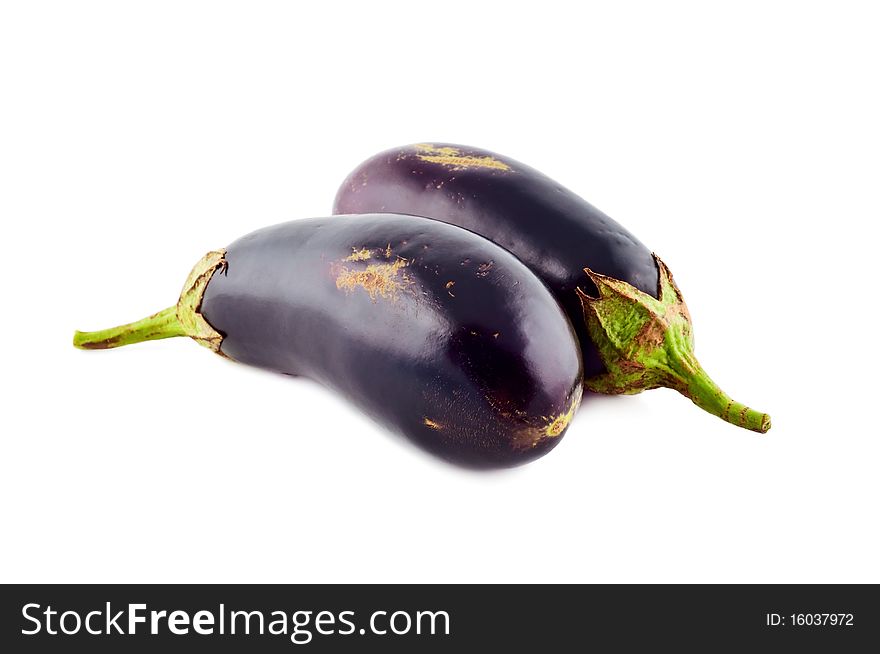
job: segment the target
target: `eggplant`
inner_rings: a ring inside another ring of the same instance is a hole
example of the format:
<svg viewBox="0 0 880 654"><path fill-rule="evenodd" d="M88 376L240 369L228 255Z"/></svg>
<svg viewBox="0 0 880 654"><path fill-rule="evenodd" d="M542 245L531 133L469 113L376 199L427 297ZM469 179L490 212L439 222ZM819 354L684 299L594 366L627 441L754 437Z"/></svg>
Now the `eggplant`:
<svg viewBox="0 0 880 654"><path fill-rule="evenodd" d="M420 215L459 226L483 235L517 256L546 283L573 323L582 351L586 389L598 393L631 394L661 386L679 391L703 409L735 425L764 434L770 427L770 417L731 399L711 379L694 356L692 323L686 304L666 265L625 228L571 191L536 170L514 160L488 151L461 145L425 143L394 148L371 157L350 173L337 192L334 214L384 212Z"/></svg>
<svg viewBox="0 0 880 654"><path fill-rule="evenodd" d="M75 334L74 345L84 349L105 349L143 341L185 335L235 361L288 374L309 377L341 393L379 421L443 458L470 467L506 467L528 462L550 451L561 439L582 397L582 362L572 326L545 285L514 256L480 236L448 224L406 215L374 215L361 217L303 219L261 229L203 257L190 274L177 305L135 323L101 331Z"/></svg>

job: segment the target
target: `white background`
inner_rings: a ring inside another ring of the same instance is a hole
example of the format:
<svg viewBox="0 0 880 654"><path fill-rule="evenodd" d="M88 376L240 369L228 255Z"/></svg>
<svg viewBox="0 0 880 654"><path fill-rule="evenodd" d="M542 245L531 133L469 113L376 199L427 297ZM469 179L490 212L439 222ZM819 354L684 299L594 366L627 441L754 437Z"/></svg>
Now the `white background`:
<svg viewBox="0 0 880 654"><path fill-rule="evenodd" d="M877 332L877 225L880 214L879 20L868 2L644 3L374 2L57 2L4 3L0 12L0 278L2 282L2 410L0 414L0 580L116 582L539 582L880 582L878 523ZM191 266L203 253L265 224L328 213L337 186L355 164L383 148L419 141L453 141L495 150L545 171L623 223L669 263L691 307L701 362L732 395L773 416L774 428L763 437L725 425L667 389L628 398L588 398L559 448L528 467L486 474L450 468L388 433L316 383L257 371L222 360L184 338L106 352L79 352L69 344L74 329L96 329L135 319L172 304Z"/></svg>

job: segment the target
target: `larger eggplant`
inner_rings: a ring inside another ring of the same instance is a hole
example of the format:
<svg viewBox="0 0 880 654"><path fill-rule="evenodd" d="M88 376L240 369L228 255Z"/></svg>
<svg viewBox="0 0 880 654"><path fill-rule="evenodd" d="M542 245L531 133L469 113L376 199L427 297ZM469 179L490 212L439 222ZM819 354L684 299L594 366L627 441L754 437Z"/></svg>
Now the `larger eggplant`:
<svg viewBox="0 0 880 654"><path fill-rule="evenodd" d="M203 258L190 275L177 305L135 323L97 332L75 334L74 345L86 349L103 349L148 340L186 335L233 360L294 375L305 375L339 391L375 417L441 457L472 467L512 466L537 458L558 444L582 396L582 365L572 326L546 287L514 256L480 236L450 225L418 217L373 215L360 218L319 218L294 221L256 231Z"/></svg>
<svg viewBox="0 0 880 654"><path fill-rule="evenodd" d="M669 387L678 390L703 409L735 425L763 433L770 429L770 417L731 399L709 377L694 357L692 327L688 310L668 268L630 232L588 202L536 170L510 158L473 147L448 144L419 144L390 149L365 161L350 174L339 189L334 206L334 214L385 212L421 215L467 228L486 237L516 255L547 284L574 324L583 354L586 389L603 393L637 393L650 388Z"/></svg>

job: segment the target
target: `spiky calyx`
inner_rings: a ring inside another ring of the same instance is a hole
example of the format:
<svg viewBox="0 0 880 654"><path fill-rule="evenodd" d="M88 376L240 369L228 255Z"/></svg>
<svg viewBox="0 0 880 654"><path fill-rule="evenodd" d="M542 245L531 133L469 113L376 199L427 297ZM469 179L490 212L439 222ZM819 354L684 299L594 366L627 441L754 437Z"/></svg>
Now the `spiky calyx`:
<svg viewBox="0 0 880 654"><path fill-rule="evenodd" d="M655 298L625 282L585 269L598 290L598 297L593 297L578 289L589 334L599 352L607 372L584 381L586 388L595 392L609 394L632 394L653 388L668 387L677 390L706 411L732 424L761 433L770 429L770 417L731 399L710 379L693 354L693 331L689 312L667 266L655 255L659 273L659 297Z"/></svg>

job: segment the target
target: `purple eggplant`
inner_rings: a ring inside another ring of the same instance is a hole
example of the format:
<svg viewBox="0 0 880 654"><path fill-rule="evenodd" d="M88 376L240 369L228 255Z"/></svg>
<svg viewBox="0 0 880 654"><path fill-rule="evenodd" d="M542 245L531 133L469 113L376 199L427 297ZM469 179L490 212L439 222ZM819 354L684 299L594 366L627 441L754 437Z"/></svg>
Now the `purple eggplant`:
<svg viewBox="0 0 880 654"><path fill-rule="evenodd" d="M536 170L514 160L477 148L446 144L418 144L387 150L365 161L350 174L339 189L334 206L335 214L386 212L419 215L456 225L483 235L517 256L547 284L573 323L582 350L586 388L597 393L630 394L658 387L673 387L707 411L735 425L762 433L770 429L770 417L731 399L709 377L694 357L692 327L687 307L666 265L630 232L589 203Z"/></svg>
<svg viewBox="0 0 880 654"><path fill-rule="evenodd" d="M75 334L74 345L84 349L105 349L147 340L187 335L230 359L259 367L314 379L346 396L372 416L443 458L474 468L518 465L543 455L558 443L579 403L582 390L582 363L572 326L544 284L514 256L484 238L457 227L419 217L399 215L376 215L356 218L316 218L290 222L259 230L202 259L191 273L178 304L141 321L103 331Z"/></svg>

